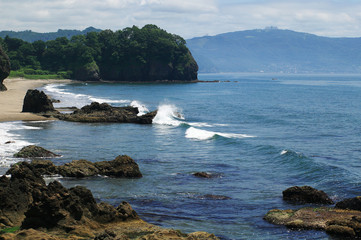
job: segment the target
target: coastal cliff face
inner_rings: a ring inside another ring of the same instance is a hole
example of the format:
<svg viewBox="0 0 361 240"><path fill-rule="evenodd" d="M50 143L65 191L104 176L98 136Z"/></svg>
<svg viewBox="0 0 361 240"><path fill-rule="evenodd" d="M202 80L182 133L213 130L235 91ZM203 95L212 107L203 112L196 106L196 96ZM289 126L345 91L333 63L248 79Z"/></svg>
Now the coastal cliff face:
<svg viewBox="0 0 361 240"><path fill-rule="evenodd" d="M7 90L3 83L3 80L9 76L10 72L10 61L8 57L4 51L2 49L0 45L0 91L4 91Z"/></svg>

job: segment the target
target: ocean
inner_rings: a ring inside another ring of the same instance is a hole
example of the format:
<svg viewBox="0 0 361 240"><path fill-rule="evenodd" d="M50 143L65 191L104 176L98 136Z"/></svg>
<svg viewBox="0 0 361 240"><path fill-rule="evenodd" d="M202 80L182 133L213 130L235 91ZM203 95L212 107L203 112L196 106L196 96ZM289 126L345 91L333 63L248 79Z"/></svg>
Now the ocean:
<svg viewBox="0 0 361 240"><path fill-rule="evenodd" d="M127 200L143 219L154 224L187 232L204 231L213 233L223 239L336 239L321 231L296 231L265 222L262 217L271 209L296 209L305 205L292 205L282 200L282 191L292 186L309 185L325 192L336 202L346 198L360 195L361 173L361 75L316 75L250 74L231 73L227 74L199 74L199 80L219 80L221 82L165 84L76 83L70 84L51 84L40 89L60 101L55 107L73 106L80 107L93 101L106 102L114 106L130 105L139 107L140 114L157 109L158 113L152 125L100 123L77 123L58 121L14 122L0 123L0 174L4 174L7 168L19 159L12 158L13 154L25 145L36 144L63 156L52 160L59 165L79 158L94 161L113 160L116 156L126 154L133 158L139 165L144 176L140 179L120 179L101 177L78 179L53 177L46 181L57 180L67 187L82 185L90 189L97 200L116 205ZM201 171L211 173L215 178L205 179L194 177L193 173ZM213 199L209 195L227 196L225 200Z"/></svg>

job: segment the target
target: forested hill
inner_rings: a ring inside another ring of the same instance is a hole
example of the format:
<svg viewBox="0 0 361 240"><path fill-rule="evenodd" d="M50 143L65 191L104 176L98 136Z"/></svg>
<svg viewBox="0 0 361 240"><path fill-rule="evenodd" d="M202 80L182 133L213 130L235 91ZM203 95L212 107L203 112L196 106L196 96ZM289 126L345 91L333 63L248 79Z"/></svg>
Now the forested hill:
<svg viewBox="0 0 361 240"><path fill-rule="evenodd" d="M12 71L35 75L48 74L57 74L67 78L90 81L108 80L113 81L141 82L162 81L191 81L197 79L198 66L187 47L184 39L177 35L168 33L154 25L147 25L140 29L135 26L114 32L110 30L98 32L90 32L85 35L74 36L70 39L63 37L44 42L39 40L32 43L10 37L0 38L0 43L10 59Z"/></svg>
<svg viewBox="0 0 361 240"><path fill-rule="evenodd" d="M275 73L279 72L290 73L361 73L361 38L334 38L322 37L310 34L272 28L267 29L243 31L222 34L215 36L210 36L195 38L187 40L187 45L198 63L201 72L270 72Z"/></svg>
<svg viewBox="0 0 361 240"><path fill-rule="evenodd" d="M65 37L69 39L74 36L79 35L85 35L90 32L100 32L101 30L93 27L89 27L81 31L79 30L64 30L60 29L56 32L42 33L34 32L30 30L22 31L0 31L0 37L4 39L7 35L8 36L12 38L16 38L21 39L28 42L34 42L38 40L46 41L53 40L60 37Z"/></svg>

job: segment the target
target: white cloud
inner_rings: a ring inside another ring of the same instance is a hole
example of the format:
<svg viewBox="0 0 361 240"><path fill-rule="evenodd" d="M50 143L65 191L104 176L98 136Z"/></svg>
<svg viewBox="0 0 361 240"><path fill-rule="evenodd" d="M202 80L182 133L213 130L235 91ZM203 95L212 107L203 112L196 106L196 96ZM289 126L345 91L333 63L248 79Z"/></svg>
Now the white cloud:
<svg viewBox="0 0 361 240"><path fill-rule="evenodd" d="M55 31L60 28L65 29L83 29L89 26L93 26L98 28L115 30L135 25L141 27L146 24L155 24L170 32L178 34L186 38L205 35L212 35L225 32L258 28L263 28L267 26L276 26L280 28L306 32L327 36L344 36L357 37L361 36L361 1L347 0L321 0L317 1L305 0L301 1L293 0L187 0L50 0L0 0L0 30L23 30L30 29L34 31L44 32Z"/></svg>

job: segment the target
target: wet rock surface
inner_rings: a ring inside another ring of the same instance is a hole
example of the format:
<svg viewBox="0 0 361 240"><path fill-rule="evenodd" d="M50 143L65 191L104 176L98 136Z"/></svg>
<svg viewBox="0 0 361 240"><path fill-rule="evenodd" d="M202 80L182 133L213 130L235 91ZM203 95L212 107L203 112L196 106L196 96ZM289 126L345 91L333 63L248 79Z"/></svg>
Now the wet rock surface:
<svg viewBox="0 0 361 240"><path fill-rule="evenodd" d="M309 186L304 186L300 187L298 186L294 186L283 191L283 200L290 202L297 203L305 203L326 204L333 204L333 202L326 193L320 190L315 189Z"/></svg>
<svg viewBox="0 0 361 240"><path fill-rule="evenodd" d="M56 166L54 163L49 160L43 160L35 159L30 162L32 163L26 163L22 162L14 165L7 171L7 174L11 174L19 168L26 164L32 167L33 171L40 175L60 175L64 177L74 177L78 178L89 177L100 175L121 178L138 178L142 177L138 164L134 160L128 156L123 155L115 158L114 160L110 161L95 162L95 163L85 160L75 160L69 163L60 166Z"/></svg>
<svg viewBox="0 0 361 240"><path fill-rule="evenodd" d="M127 123L148 124L152 124L152 120L156 115L158 111L154 111L138 117L138 108L127 106L129 107L113 107L106 103L101 104L97 102L94 102L89 105L87 105L69 114L56 114L53 116L63 121L84 122L98 122L121 123Z"/></svg>

